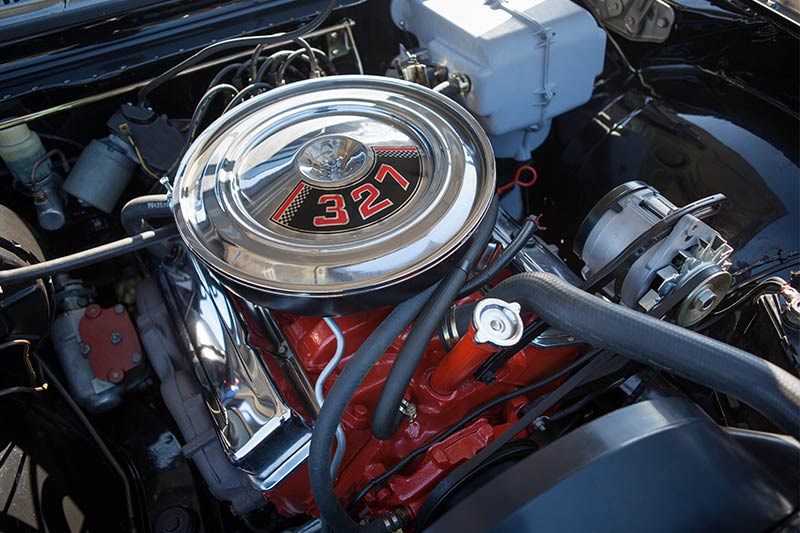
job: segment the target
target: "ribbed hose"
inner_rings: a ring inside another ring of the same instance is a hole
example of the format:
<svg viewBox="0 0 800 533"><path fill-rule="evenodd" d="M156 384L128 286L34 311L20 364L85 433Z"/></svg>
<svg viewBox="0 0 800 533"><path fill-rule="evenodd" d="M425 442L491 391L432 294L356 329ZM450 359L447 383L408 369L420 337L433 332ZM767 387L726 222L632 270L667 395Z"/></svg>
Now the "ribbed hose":
<svg viewBox="0 0 800 533"><path fill-rule="evenodd" d="M349 402L370 370L408 325L419 313L436 289L433 287L398 305L371 334L354 354L331 388L320 411L313 430L308 462L309 468L309 478L312 494L324 523L335 532L367 531L372 532L386 532L383 521L377 520L363 527L351 518L339 502L335 492L330 470L331 453L336 429Z"/></svg>
<svg viewBox="0 0 800 533"><path fill-rule="evenodd" d="M800 380L770 362L726 344L694 332L618 305L607 302L576 287L551 274L541 273L524 273L512 277L497 285L487 296L518 302L527 311L536 313L550 325L593 345L617 352L644 364L655 367L734 397L755 409L792 436L800 439Z"/></svg>
<svg viewBox="0 0 800 533"><path fill-rule="evenodd" d="M395 434L402 420L402 416L399 410L406 391L432 337L439 327L445 314L460 292L475 263L486 248L491 236L496 221L498 209L498 201L495 195L486 215L474 235L473 240L459 263L437 289L414 324L413 328L404 342L385 382L371 420L371 427L373 435L382 440L387 440Z"/></svg>
<svg viewBox="0 0 800 533"><path fill-rule="evenodd" d="M122 225L129 234L133 235L143 231L143 221L147 221L155 219L172 219L172 214L167 195L163 194L161 195L150 195L133 198L123 206L120 216Z"/></svg>

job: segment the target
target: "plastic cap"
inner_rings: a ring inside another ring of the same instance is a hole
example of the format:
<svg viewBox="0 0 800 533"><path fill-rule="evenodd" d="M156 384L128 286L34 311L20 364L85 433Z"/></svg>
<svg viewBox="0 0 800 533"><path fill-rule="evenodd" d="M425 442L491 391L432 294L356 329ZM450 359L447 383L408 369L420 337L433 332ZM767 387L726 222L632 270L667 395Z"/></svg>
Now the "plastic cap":
<svg viewBox="0 0 800 533"><path fill-rule="evenodd" d="M28 127L28 126L24 124L1 130L0 131L0 146L12 146L21 143L30 137L33 133Z"/></svg>

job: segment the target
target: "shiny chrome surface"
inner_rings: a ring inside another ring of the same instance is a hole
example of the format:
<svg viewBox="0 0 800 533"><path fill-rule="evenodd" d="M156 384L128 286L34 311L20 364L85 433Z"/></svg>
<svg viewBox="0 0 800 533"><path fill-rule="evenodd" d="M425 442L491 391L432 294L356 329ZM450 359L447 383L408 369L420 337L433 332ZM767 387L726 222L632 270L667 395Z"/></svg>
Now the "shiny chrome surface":
<svg viewBox="0 0 800 533"><path fill-rule="evenodd" d="M245 304L263 330L263 334L272 340L276 344L272 355L279 361L282 369L293 386L311 417L315 419L319 412L320 408L314 388L309 379L302 364L286 339L278 321L270 310L253 304L245 301ZM306 420L307 424L312 424L312 420Z"/></svg>
<svg viewBox="0 0 800 533"><path fill-rule="evenodd" d="M241 319L222 286L191 254L187 253L178 265L162 267L160 279L166 302L171 310L195 375L203 391L203 397L226 454L234 465L246 471L257 488L267 490L276 485L307 458L311 430L287 405L260 357L246 342L247 332Z"/></svg>
<svg viewBox="0 0 800 533"><path fill-rule="evenodd" d="M403 283L443 263L459 250L484 216L494 190L494 161L488 140L477 122L453 101L426 88L399 80L367 76L341 76L297 82L256 97L220 118L199 137L181 163L176 179L173 206L180 233L193 252L227 281L270 295L305 299L310 302L363 293ZM360 210L367 202L354 186L361 184L384 187L371 203L380 206L384 198L390 200L386 209L373 217ZM325 203L328 196L343 196L347 204L341 221L329 227L321 217L336 218L336 205ZM383 173L383 160L407 169L406 179ZM254 297L252 292L240 291L248 300Z"/></svg>

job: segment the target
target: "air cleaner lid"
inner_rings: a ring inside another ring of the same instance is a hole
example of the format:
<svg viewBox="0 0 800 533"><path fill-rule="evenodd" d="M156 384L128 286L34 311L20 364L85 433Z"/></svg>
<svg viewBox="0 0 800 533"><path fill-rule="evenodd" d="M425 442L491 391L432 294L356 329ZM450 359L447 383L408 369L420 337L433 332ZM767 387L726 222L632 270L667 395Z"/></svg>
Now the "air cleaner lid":
<svg viewBox="0 0 800 533"><path fill-rule="evenodd" d="M182 237L194 253L227 279L276 294L328 297L371 290L406 280L446 260L469 238L485 214L494 191L494 161L488 140L477 122L457 104L431 90L399 80L366 76L339 76L293 83L246 102L217 120L194 143L179 167L172 206Z"/></svg>

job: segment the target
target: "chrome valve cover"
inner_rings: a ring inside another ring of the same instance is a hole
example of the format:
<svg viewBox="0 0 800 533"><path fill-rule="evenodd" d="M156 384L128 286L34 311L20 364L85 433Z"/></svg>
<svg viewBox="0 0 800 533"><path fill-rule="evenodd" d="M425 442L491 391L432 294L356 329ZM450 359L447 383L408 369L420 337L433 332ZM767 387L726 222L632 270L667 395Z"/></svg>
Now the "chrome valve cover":
<svg viewBox="0 0 800 533"><path fill-rule="evenodd" d="M495 188L494 160L487 137L474 119L457 104L432 90L400 80L366 76L335 76L290 84L244 103L214 122L192 146L178 169L172 205L180 232L188 247L234 291L257 304L304 314L334 314L365 307L391 304L433 282L450 259L455 259L485 215Z"/></svg>

